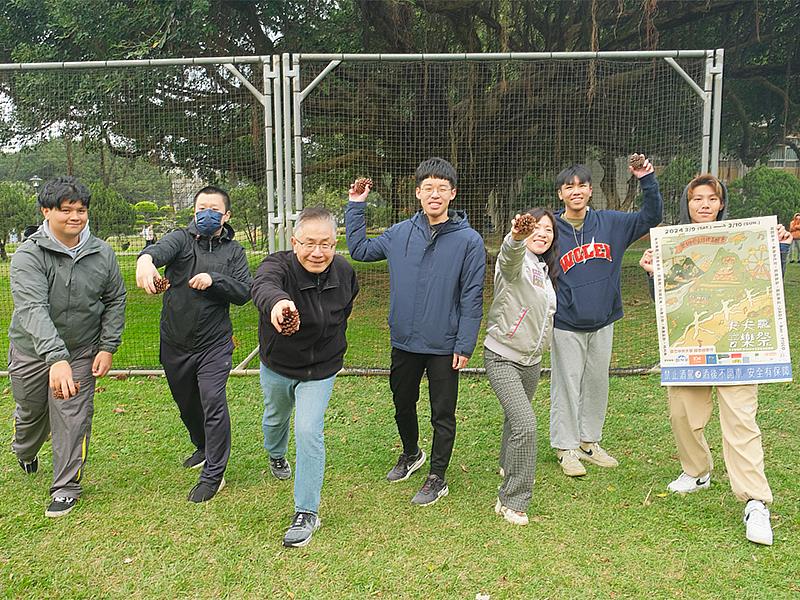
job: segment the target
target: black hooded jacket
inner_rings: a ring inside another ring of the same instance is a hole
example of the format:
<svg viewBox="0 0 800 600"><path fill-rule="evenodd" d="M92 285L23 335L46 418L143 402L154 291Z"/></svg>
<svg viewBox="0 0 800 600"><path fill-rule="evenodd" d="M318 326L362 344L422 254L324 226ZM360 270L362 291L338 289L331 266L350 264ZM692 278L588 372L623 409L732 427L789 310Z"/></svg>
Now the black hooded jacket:
<svg viewBox="0 0 800 600"><path fill-rule="evenodd" d="M157 242L144 249L139 255L149 254L157 268L166 265L165 274L171 285L164 295L160 328L162 340L171 346L187 352L199 351L231 339L233 333L229 313L230 302L241 306L250 299L252 280L244 250L240 244L233 240L234 230L225 222L221 235L209 238L198 233L193 220L188 227L171 231ZM188 287L189 279L200 273L206 273L212 278L212 285L203 291Z"/></svg>
<svg viewBox="0 0 800 600"><path fill-rule="evenodd" d="M345 258L337 255L326 270L319 274L310 273L301 265L293 251L280 251L267 256L257 270L253 286L253 301L260 313L259 322L260 359L269 369L286 377L302 381L321 380L336 374L343 367L343 358L347 347L346 334L347 320L352 310L353 301L360 289L353 268ZM300 316L300 331L290 336L284 336L276 331L270 320L271 311L275 304L284 299L293 301Z"/></svg>

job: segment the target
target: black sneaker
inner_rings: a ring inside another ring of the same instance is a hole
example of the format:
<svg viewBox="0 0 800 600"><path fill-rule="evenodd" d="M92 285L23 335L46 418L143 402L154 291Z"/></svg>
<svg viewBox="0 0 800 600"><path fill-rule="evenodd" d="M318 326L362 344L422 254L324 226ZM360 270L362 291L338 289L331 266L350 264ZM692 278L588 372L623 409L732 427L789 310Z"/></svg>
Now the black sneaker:
<svg viewBox="0 0 800 600"><path fill-rule="evenodd" d="M77 498L63 497L54 497L45 512L45 516L48 517L55 518L63 516L69 513L75 506L78 500Z"/></svg>
<svg viewBox="0 0 800 600"><path fill-rule="evenodd" d="M296 512L294 516L293 522L286 532L283 539L283 546L288 547L301 547L305 546L310 542L314 532L321 526L321 521L318 516L312 513L304 512Z"/></svg>
<svg viewBox="0 0 800 600"><path fill-rule="evenodd" d="M389 482L393 483L407 480L413 472L419 469L425 462L426 456L423 450L419 449L416 455L410 455L405 453L401 453L396 464L385 477Z"/></svg>
<svg viewBox="0 0 800 600"><path fill-rule="evenodd" d="M195 469L203 467L205 463L205 454L204 450L198 449L194 451L194 453L184 460L182 464L183 467L189 469Z"/></svg>
<svg viewBox="0 0 800 600"><path fill-rule="evenodd" d="M195 503L202 503L210 500L225 487L225 482L224 477L217 485L201 482L192 488L188 496L188 500Z"/></svg>
<svg viewBox="0 0 800 600"><path fill-rule="evenodd" d="M433 504L441 498L448 495L449 491L447 484L442 478L434 474L430 474L420 490L413 498L411 502L416 505L425 506Z"/></svg>
<svg viewBox="0 0 800 600"><path fill-rule="evenodd" d="M38 472L38 455L29 462L24 461L21 459L17 459L20 466L26 474L32 474Z"/></svg>
<svg viewBox="0 0 800 600"><path fill-rule="evenodd" d="M274 458L270 457L269 459L270 469L273 476L280 480L286 480L291 478L291 467L285 457Z"/></svg>

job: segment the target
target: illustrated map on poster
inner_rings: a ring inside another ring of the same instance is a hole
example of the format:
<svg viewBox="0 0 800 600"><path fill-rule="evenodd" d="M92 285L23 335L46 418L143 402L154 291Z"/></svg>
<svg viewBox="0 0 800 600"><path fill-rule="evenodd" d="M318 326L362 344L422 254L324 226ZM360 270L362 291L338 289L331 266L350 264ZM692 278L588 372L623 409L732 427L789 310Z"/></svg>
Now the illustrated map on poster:
<svg viewBox="0 0 800 600"><path fill-rule="evenodd" d="M779 250L776 229L777 222L774 216L768 217L663 227L650 229L653 252L655 294L661 363L661 385L725 385L791 381L792 377Z"/></svg>

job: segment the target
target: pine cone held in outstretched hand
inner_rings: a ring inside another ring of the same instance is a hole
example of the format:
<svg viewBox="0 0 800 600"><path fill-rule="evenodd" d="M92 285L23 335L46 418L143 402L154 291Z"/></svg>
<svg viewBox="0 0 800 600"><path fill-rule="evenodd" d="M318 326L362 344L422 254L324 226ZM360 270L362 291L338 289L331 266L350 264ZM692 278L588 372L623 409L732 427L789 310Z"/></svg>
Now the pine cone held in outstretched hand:
<svg viewBox="0 0 800 600"><path fill-rule="evenodd" d="M371 188L374 182L369 178L359 178L355 180L354 188L354 192L359 195L365 191L367 184Z"/></svg>
<svg viewBox="0 0 800 600"><path fill-rule="evenodd" d="M536 218L531 215L526 213L521 215L516 219L515 223L515 227L520 234L526 235L530 235L533 231L535 227L537 222Z"/></svg>
<svg viewBox="0 0 800 600"><path fill-rule="evenodd" d="M157 293L159 294L164 292L169 286L169 280L165 277L158 277L154 279L154 285Z"/></svg>
<svg viewBox="0 0 800 600"><path fill-rule="evenodd" d="M644 154L640 154L634 153L629 158L629 163L631 167L635 170L639 170L643 168L646 157Z"/></svg>
<svg viewBox="0 0 800 600"><path fill-rule="evenodd" d="M296 333L299 329L299 312L296 310L292 311L288 306L282 309L282 315L283 319L281 327L281 334L285 336L290 336Z"/></svg>

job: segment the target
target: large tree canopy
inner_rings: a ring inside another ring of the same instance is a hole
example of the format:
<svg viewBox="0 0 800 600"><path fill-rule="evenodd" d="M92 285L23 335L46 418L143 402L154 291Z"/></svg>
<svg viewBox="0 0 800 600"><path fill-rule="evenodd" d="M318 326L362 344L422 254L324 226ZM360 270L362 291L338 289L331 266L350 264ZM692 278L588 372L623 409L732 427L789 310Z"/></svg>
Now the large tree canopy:
<svg viewBox="0 0 800 600"><path fill-rule="evenodd" d="M751 165L800 128L800 45L796 41L800 4L781 0L489 0L337 0L279 1L190 0L169 2L152 0L19 0L0 4L0 61L19 62L276 54L286 52L444 53L725 48L723 151ZM377 188L397 212L406 193L404 180L422 155L439 154L455 158L475 200L508 206L533 200L545 190L551 173L534 172L531 167L547 160L583 160L595 142L585 139L586 148L570 147L552 131L592 130L585 117L607 110L606 146L597 158L605 174L601 186L612 207L629 207L636 189L617 180L615 161L645 136L635 110L625 115L639 129L615 122L624 75L607 72L593 64L571 75L580 85L562 87L563 74L545 69L473 69L457 72L431 64L408 66L407 79L420 85L411 93L386 85L386 79L340 68L334 75L374 103L370 110L315 91L304 106L304 136L322 132L303 148L308 157L306 176L322 175L309 186L340 185L355 169L383 175ZM232 74L217 66L192 69L123 69L54 75L44 71L0 74L0 92L13 103L13 117L0 120L0 142L13 147L60 135L65 141L70 169L73 140L102 156L137 158L164 169L180 169L186 176L266 188L263 108ZM651 151L669 161L678 159L688 134L677 129L662 137L656 130L647 133ZM574 111L542 126L525 121L527 115L559 113L554 101L565 94L575 99ZM243 75L260 87L261 65L240 65ZM665 101L655 94L644 98L644 105ZM537 142L521 147L522 138ZM388 138L377 129L395 132Z"/></svg>
<svg viewBox="0 0 800 600"><path fill-rule="evenodd" d="M0 58L3 62L83 60L265 54L280 52L436 52L549 51L725 48L724 124L724 150L751 165L768 154L772 146L800 128L800 49L797 39L800 4L781 0L544 0L301 0L240 2L236 0L134 1L106 0L20 0L0 4Z"/></svg>

